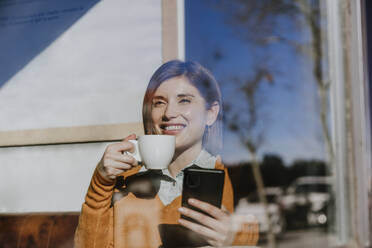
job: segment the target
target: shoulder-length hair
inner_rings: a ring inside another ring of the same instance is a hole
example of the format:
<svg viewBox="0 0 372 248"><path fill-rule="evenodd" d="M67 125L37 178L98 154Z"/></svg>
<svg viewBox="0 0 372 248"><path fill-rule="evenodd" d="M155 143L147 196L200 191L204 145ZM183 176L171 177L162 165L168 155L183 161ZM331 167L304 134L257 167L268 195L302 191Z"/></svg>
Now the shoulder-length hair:
<svg viewBox="0 0 372 248"><path fill-rule="evenodd" d="M203 137L203 147L210 152L216 154L222 147L222 117L223 113L222 108L222 103L221 92L218 83L209 71L197 62L188 61L184 62L179 60L172 60L166 63L165 63L158 68L152 76L150 80L144 97L142 113L145 134L155 134L155 129L151 117L152 105L152 101L156 90L163 82L171 78L184 76L193 86L197 88L199 92L206 102L206 109L210 109L215 102L218 102L219 106L219 112L216 121L210 126L206 128Z"/></svg>

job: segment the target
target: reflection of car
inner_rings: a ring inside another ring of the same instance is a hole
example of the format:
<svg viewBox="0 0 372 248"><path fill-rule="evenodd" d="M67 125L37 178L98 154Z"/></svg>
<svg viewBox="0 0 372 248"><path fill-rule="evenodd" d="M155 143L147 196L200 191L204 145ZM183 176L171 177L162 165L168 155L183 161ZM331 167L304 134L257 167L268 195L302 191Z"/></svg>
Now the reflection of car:
<svg viewBox="0 0 372 248"><path fill-rule="evenodd" d="M268 204L268 210L270 222L272 226L273 233L279 238L284 232L286 228L286 224L285 219L280 206L278 203L283 192L280 188L276 187L271 187L269 188L265 188L265 193ZM255 191L247 197L240 200L236 209L236 213L250 214L254 215L257 219L259 223L259 230L261 234L266 234L269 229L269 222L267 218L265 213L265 209L263 203L260 203L258 195Z"/></svg>
<svg viewBox="0 0 372 248"><path fill-rule="evenodd" d="M288 188L287 193L282 199L281 204L283 206L288 224L296 225L319 226L328 224L329 220L328 207L331 201L331 184L330 177L316 176L318 177L300 177Z"/></svg>

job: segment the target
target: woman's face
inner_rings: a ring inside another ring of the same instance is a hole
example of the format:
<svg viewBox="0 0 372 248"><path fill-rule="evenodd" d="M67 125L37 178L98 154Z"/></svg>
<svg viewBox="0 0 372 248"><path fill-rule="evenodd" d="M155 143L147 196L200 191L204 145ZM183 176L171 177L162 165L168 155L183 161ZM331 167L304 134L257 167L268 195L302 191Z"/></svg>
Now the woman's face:
<svg viewBox="0 0 372 248"><path fill-rule="evenodd" d="M195 145L202 145L202 140L206 125L212 125L216 119L218 112L214 107L209 110L206 109L206 103L204 99L200 94L197 88L190 84L187 78L183 77L175 77L165 81L159 86L154 95L152 102L152 109L151 116L157 134L176 135L176 150L179 149L184 150L194 146Z"/></svg>

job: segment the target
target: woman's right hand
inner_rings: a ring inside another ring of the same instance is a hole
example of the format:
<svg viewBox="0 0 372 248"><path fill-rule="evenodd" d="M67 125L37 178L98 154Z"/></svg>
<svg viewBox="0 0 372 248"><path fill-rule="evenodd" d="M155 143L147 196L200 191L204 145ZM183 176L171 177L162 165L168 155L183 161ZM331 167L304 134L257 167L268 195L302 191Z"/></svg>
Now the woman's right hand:
<svg viewBox="0 0 372 248"><path fill-rule="evenodd" d="M97 169L101 176L108 180L114 180L117 176L126 171L138 165L138 163L134 157L130 155L125 153L126 151L133 152L134 150L134 145L128 140L132 140L136 138L136 134L132 134L128 136L121 142L108 145L101 160L97 166Z"/></svg>

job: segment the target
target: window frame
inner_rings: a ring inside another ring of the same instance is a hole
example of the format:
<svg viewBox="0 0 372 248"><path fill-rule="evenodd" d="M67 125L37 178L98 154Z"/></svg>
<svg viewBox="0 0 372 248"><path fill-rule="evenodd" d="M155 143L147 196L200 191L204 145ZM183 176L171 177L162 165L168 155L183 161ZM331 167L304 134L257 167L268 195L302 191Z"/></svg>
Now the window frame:
<svg viewBox="0 0 372 248"><path fill-rule="evenodd" d="M363 1L343 0L339 1L327 0L326 4L327 10L328 36L329 66L331 85L330 93L331 97L331 114L333 137L333 142L335 149L335 158L333 166L335 175L336 195L336 223L337 245L349 247L370 247L371 216L368 212L368 201L371 201L371 195L369 182L371 182L371 137L369 96L368 75L366 52L365 20L363 13L365 7Z"/></svg>

